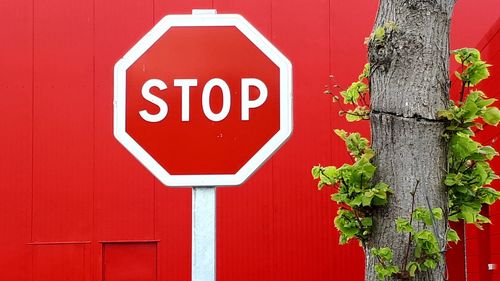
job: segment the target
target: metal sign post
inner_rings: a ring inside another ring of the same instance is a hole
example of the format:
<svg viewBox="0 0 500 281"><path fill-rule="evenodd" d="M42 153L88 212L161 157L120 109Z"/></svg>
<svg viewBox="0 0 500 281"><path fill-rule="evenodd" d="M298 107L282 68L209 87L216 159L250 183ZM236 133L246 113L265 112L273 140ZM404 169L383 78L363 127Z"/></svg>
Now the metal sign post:
<svg viewBox="0 0 500 281"><path fill-rule="evenodd" d="M216 187L193 187L192 192L192 281L215 281L215 272L216 260L215 256L216 242L216 222Z"/></svg>

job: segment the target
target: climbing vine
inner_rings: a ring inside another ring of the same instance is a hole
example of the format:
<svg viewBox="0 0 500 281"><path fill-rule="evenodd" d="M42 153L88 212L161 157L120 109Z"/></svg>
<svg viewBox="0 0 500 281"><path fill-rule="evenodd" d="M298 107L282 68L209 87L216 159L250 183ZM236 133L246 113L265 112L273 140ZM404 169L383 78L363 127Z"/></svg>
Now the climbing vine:
<svg viewBox="0 0 500 281"><path fill-rule="evenodd" d="M369 141L356 132L350 133L336 128L336 133L345 143L353 164L344 164L340 167L319 165L312 168L312 177L318 181L318 189L322 190L327 185L334 189L331 199L339 204L338 211L333 223L340 233L339 244L344 244L353 238L359 241L365 251L370 251L371 255L377 259L375 270L380 279L393 276L402 279L410 279L420 272L436 268L448 246L439 244L436 222L444 220L442 209L429 206L415 206L413 200L410 214L405 218L397 218L394 223L395 231L408 236L407 250L402 264L393 264L393 250L388 246L368 249L366 243L372 232L373 223L372 214L375 208L384 208L393 191L386 183L372 181L376 168L372 162L375 153L370 146ZM448 142L448 165L443 185L448 195L448 221L463 221L481 228L483 223L490 223L489 219L480 213L482 208L486 204L490 205L500 198L500 193L489 186L492 181L499 178L491 168L489 162L498 154L493 147L481 144L474 139L475 133L486 125L496 126L500 120L500 110L492 105L497 99L487 98L485 94L476 88L478 84L489 76L488 64L482 60L478 50L469 48L455 50L452 54L461 67L455 74L462 84L458 101L449 100L449 108L438 112L438 117L448 122L443 138ZM347 89L334 93L334 89L339 88L331 75L332 85L327 86L325 93L331 95L333 102L339 104L340 109L339 114L343 116L350 122L370 119L370 96L369 91L370 65L366 64L357 81L353 82ZM382 45L385 36L396 30L396 25L392 22L376 29L368 39ZM458 242L460 236L452 229L447 226L446 237L448 242ZM411 195L414 199L418 183Z"/></svg>

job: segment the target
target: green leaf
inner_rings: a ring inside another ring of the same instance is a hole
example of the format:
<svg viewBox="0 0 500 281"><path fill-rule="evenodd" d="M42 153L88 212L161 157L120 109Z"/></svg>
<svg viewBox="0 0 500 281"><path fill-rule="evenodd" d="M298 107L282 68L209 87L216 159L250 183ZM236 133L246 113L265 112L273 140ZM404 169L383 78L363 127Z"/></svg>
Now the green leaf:
<svg viewBox="0 0 500 281"><path fill-rule="evenodd" d="M359 81L355 81L344 91L339 92L344 99L344 103L347 104L357 104L361 94L364 94L368 92L368 85L363 82Z"/></svg>
<svg viewBox="0 0 500 281"><path fill-rule="evenodd" d="M432 225L432 219L431 219L429 210L422 208L416 208L413 213L413 217L416 221L417 220L424 222L427 225Z"/></svg>
<svg viewBox="0 0 500 281"><path fill-rule="evenodd" d="M456 158L460 159L464 159L466 158L478 150L479 144L471 139L469 136L462 133L456 133L451 137L450 144L451 151Z"/></svg>
<svg viewBox="0 0 500 281"><path fill-rule="evenodd" d="M486 187L482 187L484 188L479 188L477 191L477 195L481 200L482 203L487 203L485 204L491 205L497 201L499 198L500 200L500 192L499 192L492 188Z"/></svg>
<svg viewBox="0 0 500 281"><path fill-rule="evenodd" d="M365 227L372 227L373 223L373 221L371 217L365 217L361 219L361 224Z"/></svg>
<svg viewBox="0 0 500 281"><path fill-rule="evenodd" d="M459 173L459 174L450 173L446 175L444 182L445 185L450 186L459 185L461 182L462 176L463 175Z"/></svg>
<svg viewBox="0 0 500 281"><path fill-rule="evenodd" d="M368 107L364 106L358 106L353 110L348 110L346 113L346 120L349 122L353 122L363 120L368 120L370 115L370 111Z"/></svg>
<svg viewBox="0 0 500 281"><path fill-rule="evenodd" d="M430 230L424 229L414 234L415 248L415 256L417 258L430 256L434 254L439 254L440 251L438 242L434 234Z"/></svg>
<svg viewBox="0 0 500 281"><path fill-rule="evenodd" d="M454 115L452 111L450 110L441 110L437 112L438 118L441 118L449 120L453 120Z"/></svg>
<svg viewBox="0 0 500 281"><path fill-rule="evenodd" d="M384 261L391 262L392 262L393 257L393 253L391 249L387 247L384 247L380 248L372 248L371 250L371 254L378 257Z"/></svg>
<svg viewBox="0 0 500 281"><path fill-rule="evenodd" d="M454 230L450 228L449 228L446 234L447 236L447 241L449 242L453 242L458 243L458 242L460 239L458 233Z"/></svg>
<svg viewBox="0 0 500 281"><path fill-rule="evenodd" d="M384 39L385 33L385 29L383 27L379 27L375 29L374 34L374 39L377 40L381 41Z"/></svg>
<svg viewBox="0 0 500 281"><path fill-rule="evenodd" d="M328 166L323 169L323 174L324 174L328 177L332 179L334 179L338 176L337 169L335 166Z"/></svg>
<svg viewBox="0 0 500 281"><path fill-rule="evenodd" d="M461 64L464 63L466 66L470 64L479 60L480 60L480 53L477 49L471 48L463 48L461 49L454 50L453 49L452 54L456 55L454 56L456 61Z"/></svg>
<svg viewBox="0 0 500 281"><path fill-rule="evenodd" d="M363 120L363 117L358 115L353 114L352 111L349 110L346 114L345 116L347 121L350 122L354 122L358 121Z"/></svg>
<svg viewBox="0 0 500 281"><path fill-rule="evenodd" d="M418 262L412 261L407 264L406 269L411 277L415 277L415 275L416 271L420 269L420 266Z"/></svg>
<svg viewBox="0 0 500 281"><path fill-rule="evenodd" d="M425 266L426 269L432 269L436 268L437 264L437 262L433 259L429 258L424 261L423 266Z"/></svg>
<svg viewBox="0 0 500 281"><path fill-rule="evenodd" d="M311 173L314 179L318 179L320 174L321 168L321 166L314 166L311 171Z"/></svg>
<svg viewBox="0 0 500 281"><path fill-rule="evenodd" d="M488 223L489 225L491 222L492 221L488 218L480 214L478 214L477 217L477 222L480 224Z"/></svg>
<svg viewBox="0 0 500 281"><path fill-rule="evenodd" d="M478 61L474 62L462 72L461 77L462 77L462 81L466 81L470 86L474 86L476 85L481 81L489 77L489 73L488 69L491 65L485 63L485 62L481 61Z"/></svg>
<svg viewBox="0 0 500 281"><path fill-rule="evenodd" d="M345 140L347 136L347 132L343 130L339 129L335 129L334 131L336 135L337 134L342 140Z"/></svg>
<svg viewBox="0 0 500 281"><path fill-rule="evenodd" d="M354 214L350 211L342 209L337 210L337 215L334 220L335 227L339 230L341 234L339 240L339 244L344 244L357 235L361 232L360 228Z"/></svg>
<svg viewBox="0 0 500 281"><path fill-rule="evenodd" d="M370 65L371 64L367 63L364 65L363 72L358 76L358 80L360 81L365 78L368 78L370 74Z"/></svg>
<svg viewBox="0 0 500 281"><path fill-rule="evenodd" d="M396 228L397 232L402 232L413 233L414 231L414 230L412 226L409 221L409 220L402 218L397 218L396 221Z"/></svg>
<svg viewBox="0 0 500 281"><path fill-rule="evenodd" d="M474 223L476 220L477 215L475 214L477 213L472 210L468 210L462 210L460 213L461 217L463 218L466 223Z"/></svg>
<svg viewBox="0 0 500 281"><path fill-rule="evenodd" d="M433 208L432 211L433 215L435 219L440 220L443 218L443 212L441 208Z"/></svg>
<svg viewBox="0 0 500 281"><path fill-rule="evenodd" d="M495 126L499 123L500 119L500 110L496 107L488 107L483 114L483 119L487 124Z"/></svg>
<svg viewBox="0 0 500 281"><path fill-rule="evenodd" d="M484 155L487 160L492 160L495 156L499 155L498 154L494 148L490 146L482 146L484 147L480 147L478 152L483 155Z"/></svg>

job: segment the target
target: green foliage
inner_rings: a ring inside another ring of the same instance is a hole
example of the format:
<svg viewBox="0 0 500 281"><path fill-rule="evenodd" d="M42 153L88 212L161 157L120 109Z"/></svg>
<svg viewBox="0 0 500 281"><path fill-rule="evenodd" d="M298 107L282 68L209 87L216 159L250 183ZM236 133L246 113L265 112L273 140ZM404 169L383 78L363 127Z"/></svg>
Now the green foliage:
<svg viewBox="0 0 500 281"><path fill-rule="evenodd" d="M488 218L480 214L483 204L491 205L500 198L500 193L489 186L492 181L499 178L491 168L489 162L498 154L493 147L481 144L473 139L477 130L482 130L485 125L497 126L500 121L500 110L493 105L497 99L487 98L483 91L472 88L489 76L488 64L482 60L478 50L469 47L453 51L454 58L462 66L461 71L454 74L463 82L459 102L451 101L448 109L438 112L438 117L447 120L448 124L443 135L448 144L448 162L447 173L443 183L448 193L448 220L453 221L461 220L474 224L480 228L483 223L491 223ZM340 243L344 244L354 238L361 242L366 251L366 242L371 234L373 225L372 213L375 208L386 205L389 194L393 193L388 185L381 182L373 183L373 178L376 168L371 162L375 154L366 138L361 137L360 133L348 133L342 129L334 131L345 143L354 164L345 164L340 167L319 165L312 168L312 176L318 180L318 190L328 185L337 189L330 197L340 205L334 223L340 234ZM407 251L402 265L393 264L393 252L389 247L371 248L371 255L377 259L375 270L379 279L394 277L401 279L409 279L422 272L436 268L447 245L441 245L436 237L435 222L443 219L443 209L414 208L408 218L396 218L395 223L395 230L403 235L408 235ZM366 64L358 79L338 95L334 95L330 89L325 90L325 94L332 94L334 103L342 99L340 114L345 115L348 122L370 119L369 97L369 90L370 65ZM367 41L374 44L383 45L397 28L393 21L375 29ZM448 228L446 232L446 242L457 242L461 239L455 230ZM345 110L342 104L354 107Z"/></svg>
<svg viewBox="0 0 500 281"><path fill-rule="evenodd" d="M409 220L404 218L397 218L395 224L396 222L396 231L400 233L403 232L409 233L413 233L414 231L414 229Z"/></svg>
<svg viewBox="0 0 500 281"><path fill-rule="evenodd" d="M443 217L443 213L441 208L433 208L432 210L432 216L431 218L431 213L428 209L422 208L416 208L413 212L413 219L421 221L425 223L425 225L430 226L432 225L434 220L441 220Z"/></svg>
<svg viewBox="0 0 500 281"><path fill-rule="evenodd" d="M368 92L368 87L365 83L358 81L355 82L354 81L346 91L342 91L341 94L344 99L344 103L347 104L357 104L358 100L361 97L359 96Z"/></svg>
<svg viewBox="0 0 500 281"><path fill-rule="evenodd" d="M371 248L371 255L377 258L378 262L375 266L375 270L378 278L382 280L386 278L396 274L400 272L400 270L398 266L392 264L393 258L393 253L391 249L387 247L380 248Z"/></svg>
<svg viewBox="0 0 500 281"><path fill-rule="evenodd" d="M364 66L362 73L358 76L358 81L363 81L364 78L369 79L371 68L370 69L370 64L368 63L367 62Z"/></svg>
<svg viewBox="0 0 500 281"><path fill-rule="evenodd" d="M405 263L400 267L404 269L392 272L386 268L398 267L392 264L392 250L388 248L372 249L371 254L379 259L375 269L379 279L383 279L387 277L395 276L401 279L407 279L415 276L417 272L421 272L436 268L441 259L441 249L434 232L427 228L432 227L435 222L443 219L443 212L441 208L434 208L431 210L424 208L416 208L412 213L410 219L402 218L397 218L395 221L396 231L399 233L408 234L410 242L408 249L413 245L414 251L411 258L408 251L406 254ZM455 242L459 240L457 233L450 228L447 232L447 240ZM425 227L419 230L411 224L415 222Z"/></svg>
<svg viewBox="0 0 500 281"><path fill-rule="evenodd" d="M337 214L334 221L335 227L339 230L340 234L339 243L343 244L347 243L350 239L355 238L361 241L366 240L371 233L373 222L371 217L359 217L355 212L357 211L352 211L341 208L339 208Z"/></svg>
<svg viewBox="0 0 500 281"><path fill-rule="evenodd" d="M346 105L355 106L350 109L344 109L341 105L340 115L345 115L347 121L352 122L369 119L370 111L369 105L366 98L369 98L369 87L367 83L370 73L370 64L365 64L363 71L358 77L358 81L353 82L346 90L340 92L340 96L333 95L333 101L336 102L342 98L344 104ZM327 89L324 93L332 94L331 90Z"/></svg>
<svg viewBox="0 0 500 281"><path fill-rule="evenodd" d="M500 111L492 105L497 99L488 99L482 91L472 90L467 95L464 102L457 102L450 101L450 109L439 112L439 116L449 121L444 137L449 141L448 162L448 168L444 183L448 190L450 215L448 220L455 221L461 220L474 224L480 228L482 223L490 223L489 219L480 214L483 204L491 205L500 198L500 193L488 186L494 180L498 178L488 163L498 154L493 147L484 145L472 139L475 135L474 131L482 129L484 124L496 126L500 120ZM462 94L465 93L465 87L478 84L482 80L488 77L487 64L481 60L479 50L468 48L453 51L456 61L466 67L461 73L457 72L457 76L463 81Z"/></svg>
<svg viewBox="0 0 500 281"><path fill-rule="evenodd" d="M376 27L372 34L367 38L365 40L365 44L368 44L369 42L373 42L377 44L384 44L384 41L387 37L387 35L392 33L392 32L397 30L397 26L395 22L391 21L388 22L387 22L382 26Z"/></svg>
<svg viewBox="0 0 500 281"><path fill-rule="evenodd" d="M458 233L454 230L450 228L449 228L447 232L446 233L447 241L450 242L458 243L458 242L460 239Z"/></svg>
<svg viewBox="0 0 500 281"><path fill-rule="evenodd" d="M337 191L331 195L331 199L337 202L341 207L338 211L335 221L335 226L340 232L340 243L344 244L354 237L363 243L371 232L372 224L372 220L370 216L371 211L374 207L386 205L388 194L392 192L388 185L384 183L373 183L372 179L376 169L374 165L371 163L374 153L370 147L367 139L362 137L359 133L354 133L350 134L342 130L335 130L335 133L345 142L347 149L354 160L354 164L345 164L338 168L334 166L330 166L324 167L320 165L313 167L312 171L313 178L318 180L318 189L322 189L325 185L336 187Z"/></svg>
<svg viewBox="0 0 500 281"><path fill-rule="evenodd" d="M470 48L464 48L455 50L451 53L454 54L455 60L462 65L462 72L455 71L455 75L468 87L477 85L479 82L489 77L489 73L488 69L491 65L487 64L481 60L480 56L480 52L476 49Z"/></svg>

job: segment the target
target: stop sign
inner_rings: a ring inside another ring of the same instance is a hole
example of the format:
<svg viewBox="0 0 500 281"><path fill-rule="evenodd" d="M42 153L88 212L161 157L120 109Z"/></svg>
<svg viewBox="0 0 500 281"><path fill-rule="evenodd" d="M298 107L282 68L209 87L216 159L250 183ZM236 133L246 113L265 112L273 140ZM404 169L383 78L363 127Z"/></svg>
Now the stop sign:
<svg viewBox="0 0 500 281"><path fill-rule="evenodd" d="M156 25L115 64L114 134L118 141L164 184L170 186L212 186L239 185L244 181L286 141L292 130L292 85L291 64L273 45L240 15L174 15L166 16Z"/></svg>

